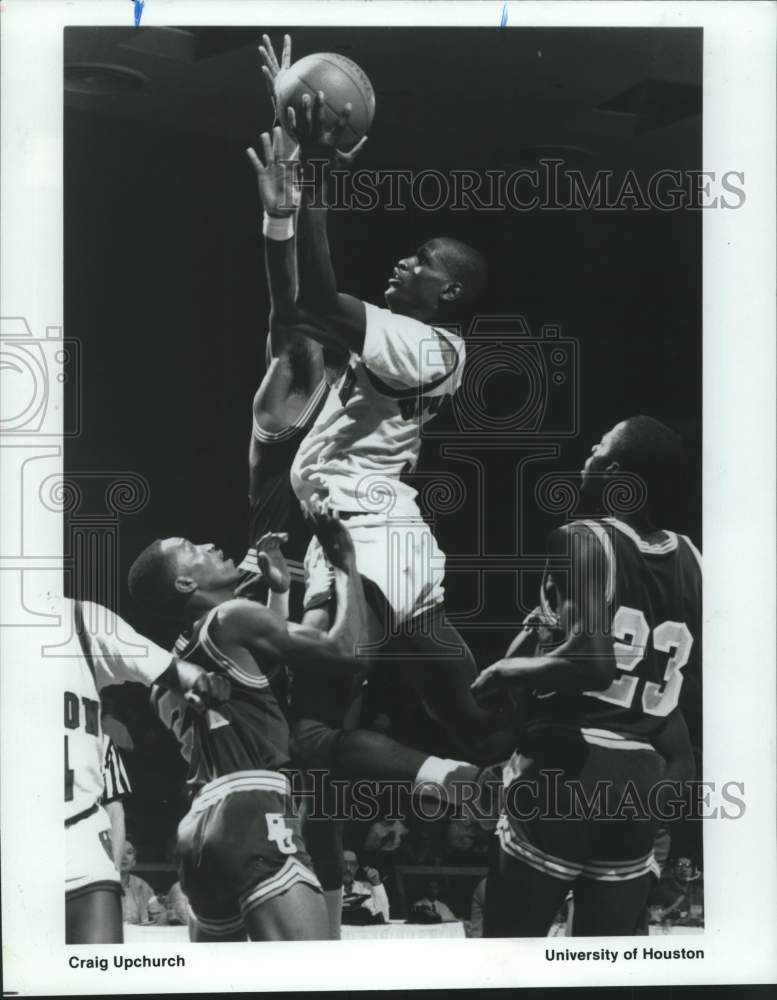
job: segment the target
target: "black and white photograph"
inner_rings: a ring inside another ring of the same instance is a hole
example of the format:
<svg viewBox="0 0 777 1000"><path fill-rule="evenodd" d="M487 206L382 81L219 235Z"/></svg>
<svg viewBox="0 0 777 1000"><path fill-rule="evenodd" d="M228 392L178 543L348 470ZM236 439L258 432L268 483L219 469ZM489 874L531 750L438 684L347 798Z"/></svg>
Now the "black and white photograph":
<svg viewBox="0 0 777 1000"><path fill-rule="evenodd" d="M21 71L19 29L60 8L37 42L47 79L31 88L28 120L4 100L3 160L14 160L3 187L2 417L3 515L3 794L7 814L28 810L41 846L25 845L23 827L4 828L4 933L12 963L4 984L18 993L325 988L770 981L777 971L751 937L770 938L776 918L774 827L774 141L774 7L745 3L749 51L706 4L461 4L210 5L148 2L39 6L36 19L5 2L3 62L9 81ZM44 971L24 950L22 894L50 902L40 932L52 956ZM764 100L748 107L725 92L735 46L747 92ZM229 956L228 983L210 977L214 956Z"/></svg>

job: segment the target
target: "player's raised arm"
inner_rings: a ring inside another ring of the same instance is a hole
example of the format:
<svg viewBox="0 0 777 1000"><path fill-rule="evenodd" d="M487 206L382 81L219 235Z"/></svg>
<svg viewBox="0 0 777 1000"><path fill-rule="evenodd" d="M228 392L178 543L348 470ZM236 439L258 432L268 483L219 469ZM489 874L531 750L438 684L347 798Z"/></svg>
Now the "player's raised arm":
<svg viewBox="0 0 777 1000"><path fill-rule="evenodd" d="M271 328L274 318L287 323L294 318L293 308L297 293L296 261L294 231L298 193L296 183L297 163L294 150L288 151L281 128L276 126L271 133L263 132L260 138L261 158L253 148L248 148L246 152L256 174L259 193L264 212L262 229L265 240L265 261L271 309L270 314Z"/></svg>
<svg viewBox="0 0 777 1000"><path fill-rule="evenodd" d="M594 534L584 526L574 524L552 533L549 544L550 555L566 557L569 569L566 579L559 577L554 581L558 597L558 620L565 639L545 655L509 657L495 663L481 673L471 687L477 692L485 693L502 686L514 684L546 690L598 690L606 688L617 674L610 628L612 595L611 591L614 569L609 562L610 557Z"/></svg>
<svg viewBox="0 0 777 1000"><path fill-rule="evenodd" d="M300 144L301 167L303 172L299 220L298 262L299 266L299 304L311 320L315 331L315 320L326 323L325 336L333 336L339 344L355 354L362 354L366 328L365 304L356 297L339 292L328 239L327 178L329 164L334 157L350 162L358 152L364 140L345 158L337 154L337 142L348 121L350 110L349 104L332 131L324 131L322 115L324 96L320 91L312 101L306 96L303 100L303 113L294 124ZM293 119L294 110L288 109Z"/></svg>
<svg viewBox="0 0 777 1000"><path fill-rule="evenodd" d="M332 263L327 231L326 184L327 167L332 163L341 166L351 165L366 141L366 136L346 154L338 148L352 111L351 104L346 104L342 114L331 129L324 126L324 94L319 91L312 100L305 94L299 116L292 107L288 109L288 120L282 123L299 141L303 175L301 189L298 250L299 276L298 307L304 315L297 318L297 325L306 335L328 347L344 349L360 354L363 347L366 323L363 303L355 297L339 293ZM285 35L282 59L279 63L268 36L264 36L264 44L260 49L263 61L263 71L275 107L275 81L290 60L291 41Z"/></svg>
<svg viewBox="0 0 777 1000"><path fill-rule="evenodd" d="M259 426L270 432L275 432L275 417L284 410L291 393L308 398L322 380L324 368L321 347L295 324L297 313L295 303L297 291L296 257L294 232L297 195L295 176L297 166L294 149L288 150L290 141L280 128L275 127L271 136L265 132L261 137L261 158L253 148L246 151L255 171L260 197L264 210L263 226L266 274L270 298L269 335L270 357L268 361L270 376L264 378L254 400L254 416Z"/></svg>

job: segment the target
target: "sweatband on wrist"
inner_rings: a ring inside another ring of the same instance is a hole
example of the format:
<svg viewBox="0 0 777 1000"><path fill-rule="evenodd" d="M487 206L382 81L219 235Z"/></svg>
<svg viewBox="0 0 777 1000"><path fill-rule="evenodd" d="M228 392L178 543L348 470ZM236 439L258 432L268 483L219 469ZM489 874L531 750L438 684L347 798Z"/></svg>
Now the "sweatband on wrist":
<svg viewBox="0 0 777 1000"><path fill-rule="evenodd" d="M277 241L285 241L291 239L294 235L294 218L292 215L281 217L277 217L269 216L265 211L263 218L262 232L264 237Z"/></svg>

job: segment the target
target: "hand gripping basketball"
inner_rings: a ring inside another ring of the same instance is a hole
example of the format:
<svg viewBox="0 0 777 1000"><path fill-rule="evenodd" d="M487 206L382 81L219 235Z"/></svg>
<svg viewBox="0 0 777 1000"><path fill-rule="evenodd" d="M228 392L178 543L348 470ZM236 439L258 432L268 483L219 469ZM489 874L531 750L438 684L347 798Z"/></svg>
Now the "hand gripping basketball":
<svg viewBox="0 0 777 1000"><path fill-rule="evenodd" d="M353 104L347 102L331 127L327 125L324 112L327 103L325 91L317 91L313 98L308 93L302 94L300 101L301 107L299 115L291 104L286 109L286 118L283 124L299 143L300 155L303 160L330 160L340 167L349 166L367 142L366 134L349 150L342 150L341 146L353 112Z"/></svg>

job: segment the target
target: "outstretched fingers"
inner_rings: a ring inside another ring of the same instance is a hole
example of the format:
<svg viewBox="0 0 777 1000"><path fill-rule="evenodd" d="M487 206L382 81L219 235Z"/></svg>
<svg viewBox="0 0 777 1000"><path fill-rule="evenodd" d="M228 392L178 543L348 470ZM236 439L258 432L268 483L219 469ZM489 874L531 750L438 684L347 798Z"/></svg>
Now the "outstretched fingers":
<svg viewBox="0 0 777 1000"><path fill-rule="evenodd" d="M265 168L261 160L253 148L249 147L245 152L257 173L261 175L264 172Z"/></svg>
<svg viewBox="0 0 777 1000"><path fill-rule="evenodd" d="M259 50L261 57L273 76L277 75L281 68L276 57L272 43L268 34L263 34L262 38L263 44L259 46ZM285 55L286 41L289 36L284 36L284 53Z"/></svg>

